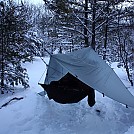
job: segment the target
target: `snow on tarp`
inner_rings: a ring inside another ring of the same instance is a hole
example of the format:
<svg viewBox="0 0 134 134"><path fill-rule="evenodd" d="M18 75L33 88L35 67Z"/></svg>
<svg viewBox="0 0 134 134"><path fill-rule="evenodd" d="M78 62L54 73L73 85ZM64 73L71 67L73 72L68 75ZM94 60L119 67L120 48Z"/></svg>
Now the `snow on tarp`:
<svg viewBox="0 0 134 134"><path fill-rule="evenodd" d="M49 64L45 81L45 84L50 84L51 81L56 81L60 79L69 72L70 73L75 76L80 80L94 89L117 101L126 105L134 108L134 96L130 93L122 82L115 73L98 55L93 49L88 47L71 53L65 54L56 54L51 56Z"/></svg>

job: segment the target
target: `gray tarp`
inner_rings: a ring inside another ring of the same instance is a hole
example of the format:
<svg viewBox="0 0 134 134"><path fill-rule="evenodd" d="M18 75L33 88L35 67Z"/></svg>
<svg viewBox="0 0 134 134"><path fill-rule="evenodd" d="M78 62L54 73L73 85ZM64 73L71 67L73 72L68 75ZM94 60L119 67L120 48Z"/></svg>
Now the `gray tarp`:
<svg viewBox="0 0 134 134"><path fill-rule="evenodd" d="M134 108L134 96L129 92L121 81L115 73L98 55L93 49L88 47L71 53L65 54L56 54L51 56L45 81L45 84L50 84L51 81L56 81L60 79L66 74L69 72L70 73L75 76L80 80L94 89L117 101L126 105Z"/></svg>

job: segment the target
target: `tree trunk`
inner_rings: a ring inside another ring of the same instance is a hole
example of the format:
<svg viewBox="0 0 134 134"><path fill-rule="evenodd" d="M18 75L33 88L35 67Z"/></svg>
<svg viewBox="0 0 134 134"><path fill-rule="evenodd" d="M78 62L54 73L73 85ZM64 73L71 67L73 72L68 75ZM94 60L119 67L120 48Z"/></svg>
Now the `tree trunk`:
<svg viewBox="0 0 134 134"><path fill-rule="evenodd" d="M84 20L85 18L84 23L84 25L87 27L84 27L84 34L85 38L84 36L85 43L85 47L88 47L89 46L88 37L88 33L87 29L88 25L88 0L85 0L85 7L84 8L85 16Z"/></svg>
<svg viewBox="0 0 134 134"><path fill-rule="evenodd" d="M1 35L2 33L1 37L2 35L1 45L2 49L1 47L1 94L4 94L4 89L3 91L4 87L4 33L3 35L4 31L4 27L2 27ZM4 6L3 4L3 8L2 12L3 10L3 15L1 20L2 22L0 23L4 24Z"/></svg>
<svg viewBox="0 0 134 134"><path fill-rule="evenodd" d="M84 23L86 27L84 28L85 42L85 47L89 47L88 33L88 29L87 31L88 25L88 0L85 0L85 8L84 6L85 14L85 19ZM94 30L94 31L92 29L92 32L94 32L93 34L94 34L93 36L92 34L93 43L92 41L93 45L92 43L91 46L95 51L95 26L95 22L94 22L92 26L92 27ZM90 89L92 90L92 95L95 96L95 90L94 89ZM92 15L94 15L93 18L95 20L95 14ZM94 11L95 13L95 9L94 7ZM95 1L96 1L97 0L95 0ZM90 103L91 103L91 102L90 101Z"/></svg>
<svg viewBox="0 0 134 134"><path fill-rule="evenodd" d="M96 41L95 38L96 35L95 30L95 22L96 10L95 6L96 4L96 0L93 0L92 7L92 38L91 45L94 50L95 50Z"/></svg>
<svg viewBox="0 0 134 134"><path fill-rule="evenodd" d="M105 50L103 52L103 60L106 60L106 52L107 44L108 30L108 21L109 7L109 1L108 1L106 9L106 16L107 14L106 19L105 29L104 33L105 31L104 36L104 48Z"/></svg>

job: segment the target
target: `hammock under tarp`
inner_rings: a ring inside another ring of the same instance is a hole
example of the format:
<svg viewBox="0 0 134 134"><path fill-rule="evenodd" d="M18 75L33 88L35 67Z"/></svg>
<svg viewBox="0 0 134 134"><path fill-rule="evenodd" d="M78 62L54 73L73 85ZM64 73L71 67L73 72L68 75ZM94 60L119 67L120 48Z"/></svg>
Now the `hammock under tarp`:
<svg viewBox="0 0 134 134"><path fill-rule="evenodd" d="M50 59L44 84L43 86L46 91L47 91L49 97L49 91L54 92L50 94L52 95L53 93L53 99L58 102L58 101L63 103L68 102L76 102L80 100L86 96L88 96L89 100L91 99L91 101L92 102L88 101L89 105L91 103L91 107L94 103L94 92L93 95L89 95L88 93L96 90L110 98L119 102L123 104L134 108L134 97L130 92L125 86L116 74L105 61L102 60L98 55L91 47L87 47L70 53L64 54L54 54L50 56ZM63 81L67 78L65 77L70 77L69 79L73 79L73 83L72 80L70 80L65 84L60 85L58 82ZM74 100L68 99L69 97L73 99L74 94L79 97L74 97ZM54 98L54 96L58 96L59 95L60 100ZM74 91L75 88L79 90L78 92ZM69 90L61 91L65 88ZM64 99L68 101L64 102ZM58 94L61 93L62 95ZM79 82L74 82L77 81ZM62 88L59 87L61 86ZM88 88L88 92L87 91Z"/></svg>
<svg viewBox="0 0 134 134"><path fill-rule="evenodd" d="M40 84L44 89L46 91L49 98L49 99L53 99L55 101L59 103L65 104L70 103L76 103L80 101L86 97L87 95L88 97L88 102L89 106L93 106L95 103L95 97L94 90L90 87L79 80L75 77L69 73L68 73L58 81L53 81L49 84L48 85L44 84Z"/></svg>

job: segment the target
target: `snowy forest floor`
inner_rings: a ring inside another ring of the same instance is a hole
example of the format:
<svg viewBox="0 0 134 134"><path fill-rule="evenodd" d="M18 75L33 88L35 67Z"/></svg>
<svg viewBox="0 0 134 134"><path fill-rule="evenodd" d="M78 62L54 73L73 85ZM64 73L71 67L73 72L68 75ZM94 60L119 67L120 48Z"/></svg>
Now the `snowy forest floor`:
<svg viewBox="0 0 134 134"><path fill-rule="evenodd" d="M8 105L0 109L0 134L134 134L134 108L127 108L123 105L107 97L103 97L100 93L96 91L96 103L94 107L89 107L87 101L87 97L78 103L74 104L65 104L67 105L60 104L48 99L47 96L43 97L37 94L39 92L43 90L38 84L39 81L46 68L45 64L38 58L36 58L33 63L26 63L24 66L27 68L30 79L29 80L30 88L26 90L20 87L16 89L16 91L13 95L9 94L0 95L0 107L5 103L15 97L19 98L22 97L24 98L20 100L15 100L11 101ZM111 67L112 67L123 82L134 96L134 88L130 86L130 84L127 79L127 77L123 68L118 68L117 63L113 63ZM44 74L40 82L44 81L45 74ZM45 60L48 64L49 58L45 58Z"/></svg>

